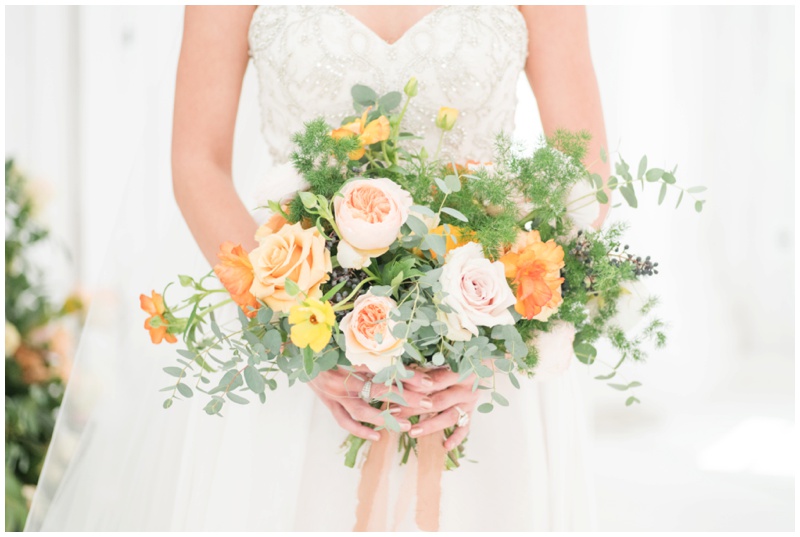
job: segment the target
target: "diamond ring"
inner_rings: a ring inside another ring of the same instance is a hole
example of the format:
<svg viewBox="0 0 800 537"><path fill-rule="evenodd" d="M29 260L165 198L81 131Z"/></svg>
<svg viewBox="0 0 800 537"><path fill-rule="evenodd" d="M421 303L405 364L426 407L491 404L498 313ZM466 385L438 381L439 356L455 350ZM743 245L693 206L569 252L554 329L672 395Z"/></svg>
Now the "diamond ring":
<svg viewBox="0 0 800 537"><path fill-rule="evenodd" d="M372 380L367 380L363 385L360 392L360 396L365 402L370 403L372 402L371 392L372 386Z"/></svg>
<svg viewBox="0 0 800 537"><path fill-rule="evenodd" d="M454 407L459 414L459 416L456 422L456 427L464 427L469 424L470 420L470 416L459 407L457 406Z"/></svg>

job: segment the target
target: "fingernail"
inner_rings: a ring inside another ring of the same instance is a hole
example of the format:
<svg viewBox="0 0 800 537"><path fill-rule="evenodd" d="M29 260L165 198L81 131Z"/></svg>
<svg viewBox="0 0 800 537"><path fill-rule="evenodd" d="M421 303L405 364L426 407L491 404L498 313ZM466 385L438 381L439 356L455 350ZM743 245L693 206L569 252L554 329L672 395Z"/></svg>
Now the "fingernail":
<svg viewBox="0 0 800 537"><path fill-rule="evenodd" d="M431 409L433 405L432 400L431 398L425 397L420 402L420 406L423 408L427 409Z"/></svg>
<svg viewBox="0 0 800 537"><path fill-rule="evenodd" d="M433 382L431 378L427 376L423 376L421 379L420 383L422 387L424 387L428 388L433 386Z"/></svg>
<svg viewBox="0 0 800 537"><path fill-rule="evenodd" d="M403 409L398 406L397 406L390 408L389 412L394 415L398 414L403 411L401 410Z"/></svg>
<svg viewBox="0 0 800 537"><path fill-rule="evenodd" d="M406 432L407 432L411 429L411 425L410 422L404 422L400 424L400 427L401 431Z"/></svg>
<svg viewBox="0 0 800 537"><path fill-rule="evenodd" d="M412 437L417 437L421 435L423 431L422 427L417 426L417 427L412 428L408 434Z"/></svg>
<svg viewBox="0 0 800 537"><path fill-rule="evenodd" d="M374 433L369 435L369 439L374 442L376 442L380 440L380 436L378 433Z"/></svg>

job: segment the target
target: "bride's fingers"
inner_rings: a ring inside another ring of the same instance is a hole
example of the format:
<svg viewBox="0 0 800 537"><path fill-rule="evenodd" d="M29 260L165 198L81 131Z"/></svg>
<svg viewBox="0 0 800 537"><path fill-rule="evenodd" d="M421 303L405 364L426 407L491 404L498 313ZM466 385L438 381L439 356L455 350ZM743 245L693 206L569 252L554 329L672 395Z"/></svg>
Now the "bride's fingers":
<svg viewBox="0 0 800 537"><path fill-rule="evenodd" d="M441 368L443 369L432 370L428 374L433 382L433 386L429 389L432 392L440 391L460 383L459 382L460 374L452 371L448 368ZM473 374L462 383L467 384L473 383L474 376Z"/></svg>
<svg viewBox="0 0 800 537"><path fill-rule="evenodd" d="M430 412L440 412L459 404L463 403L476 401L480 395L479 391L472 392L472 388L462 384L458 384L451 387L435 393L431 394L433 405Z"/></svg>
<svg viewBox="0 0 800 537"><path fill-rule="evenodd" d="M362 422L371 423L375 425L384 425L384 418L381 416L382 410L373 407L360 399L352 399L350 400L342 400L340 403L353 419ZM411 427L411 423L406 419L401 417L396 419L402 431L407 432Z"/></svg>
<svg viewBox="0 0 800 537"><path fill-rule="evenodd" d="M449 427L454 427L459 417L459 412L455 407L451 407L432 418L426 420L422 420L411 428L409 435L416 438L421 436L440 432ZM460 409L470 415L473 407L466 405L459 405Z"/></svg>
<svg viewBox="0 0 800 537"><path fill-rule="evenodd" d="M378 433L372 429L354 420L343 406L335 402L331 402L329 407L338 425L355 436L366 440L377 441L381 438Z"/></svg>
<svg viewBox="0 0 800 537"><path fill-rule="evenodd" d="M429 393L433 388L434 382L427 372L424 372L420 370L415 370L413 377L406 379L402 381L404 387L422 393Z"/></svg>
<svg viewBox="0 0 800 537"><path fill-rule="evenodd" d="M405 405L397 405L402 408L407 407L412 407L420 409L424 411L430 411L433 407L433 400L429 395L408 389L404 389L401 395L395 385L387 386L383 384L373 384L370 396L376 399L387 400L386 394L392 392L400 395L407 404Z"/></svg>
<svg viewBox="0 0 800 537"><path fill-rule="evenodd" d="M449 451L453 449L459 445L463 442L467 435L469 431L469 424L463 427L456 427L452 435L446 440L444 445L445 449Z"/></svg>

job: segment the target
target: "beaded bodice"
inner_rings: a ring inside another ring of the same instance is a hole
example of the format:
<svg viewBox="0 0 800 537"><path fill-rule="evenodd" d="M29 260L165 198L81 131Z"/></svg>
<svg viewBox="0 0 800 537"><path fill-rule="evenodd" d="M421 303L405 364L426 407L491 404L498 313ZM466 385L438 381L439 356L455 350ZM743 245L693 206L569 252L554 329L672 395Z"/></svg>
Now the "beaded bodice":
<svg viewBox="0 0 800 537"><path fill-rule="evenodd" d="M333 126L338 126L343 118L354 113L350 90L355 83L370 86L380 94L395 90L400 91L412 75L419 80L419 94L413 101L404 119L404 129L424 137L416 144L424 144L431 153L436 149L439 133L433 121L440 106L451 106L461 111L456 126L445 138L441 156L457 160L491 160L494 138L498 132L513 133L517 82L527 57L527 28L523 17L515 6L441 6L422 18L395 42L390 45L354 16L337 6L259 6L254 13L248 36L251 56L258 74L262 130L275 164L286 162L292 150L291 135L301 130L305 121L322 116Z"/></svg>

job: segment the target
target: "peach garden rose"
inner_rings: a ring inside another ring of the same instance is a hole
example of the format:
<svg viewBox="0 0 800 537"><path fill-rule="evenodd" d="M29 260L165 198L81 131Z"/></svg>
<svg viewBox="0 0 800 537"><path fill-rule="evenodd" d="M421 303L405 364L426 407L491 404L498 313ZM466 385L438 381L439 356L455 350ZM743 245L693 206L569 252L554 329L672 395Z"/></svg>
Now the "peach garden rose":
<svg viewBox="0 0 800 537"><path fill-rule="evenodd" d="M384 178L358 179L346 183L334 200L334 208L335 220L340 233L337 257L340 265L344 268L362 268L370 265L371 259L385 253L397 237L409 214L409 210L413 202L410 194L391 180Z"/></svg>
<svg viewBox="0 0 800 537"><path fill-rule="evenodd" d="M250 291L255 297L262 300L272 309L279 312L287 313L298 300L286 291L285 280L289 277L310 298L321 298L320 285L328 280L332 268L329 250L325 246L325 238L316 228L304 229L299 222L292 225L285 224L277 231L266 235L260 238L260 245L248 255L253 268L254 276Z"/></svg>
<svg viewBox="0 0 800 537"><path fill-rule="evenodd" d="M344 317L339 325L345 339L345 354L347 358L354 366L363 365L375 373L392 364L393 359L400 357L404 351L403 347L404 339L398 339L390 332L395 323L389 319L390 312L397 307L396 301L388 297L381 297L366 293L355 300L353 310Z"/></svg>

